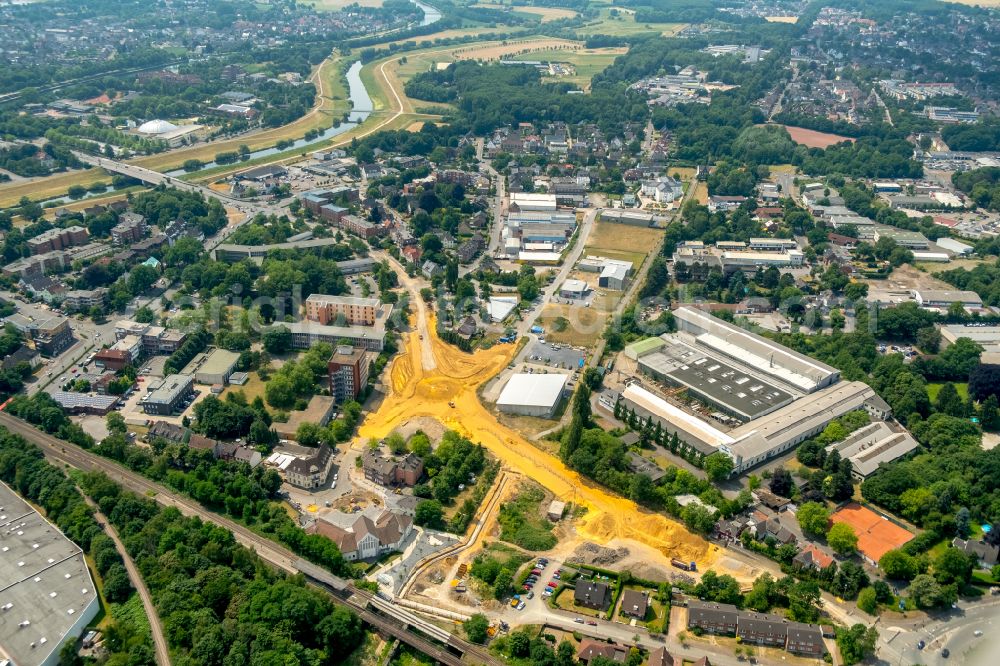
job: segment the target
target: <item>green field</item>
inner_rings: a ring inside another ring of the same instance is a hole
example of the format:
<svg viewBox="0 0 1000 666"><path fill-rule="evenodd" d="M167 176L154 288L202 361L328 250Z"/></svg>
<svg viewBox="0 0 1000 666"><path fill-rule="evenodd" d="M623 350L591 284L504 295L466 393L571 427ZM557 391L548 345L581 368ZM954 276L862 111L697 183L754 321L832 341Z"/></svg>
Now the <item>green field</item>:
<svg viewBox="0 0 1000 666"><path fill-rule="evenodd" d="M927 389L929 397L932 402L936 400L937 396L944 384L945 383L927 383ZM968 383L953 383L959 396L964 400L968 399Z"/></svg>
<svg viewBox="0 0 1000 666"><path fill-rule="evenodd" d="M588 87L593 77L611 65L617 57L624 53L619 49L590 49L577 51L561 49L549 49L516 56L512 60L525 61L545 61L567 63L572 64L576 71L574 76L553 77L554 80L574 83L584 88Z"/></svg>
<svg viewBox="0 0 1000 666"><path fill-rule="evenodd" d="M619 14L615 17L610 15L611 7L602 11L599 19L578 29L577 34L584 36L599 34L613 36L628 36L643 33L655 32L667 36L675 34L687 24L680 23L636 23L634 15L623 10L618 10Z"/></svg>

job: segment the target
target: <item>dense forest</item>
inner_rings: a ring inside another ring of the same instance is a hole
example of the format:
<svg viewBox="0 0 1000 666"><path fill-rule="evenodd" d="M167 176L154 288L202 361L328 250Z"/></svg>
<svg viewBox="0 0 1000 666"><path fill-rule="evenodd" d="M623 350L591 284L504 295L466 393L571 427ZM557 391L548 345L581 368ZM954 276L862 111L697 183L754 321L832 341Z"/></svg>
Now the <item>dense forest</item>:
<svg viewBox="0 0 1000 666"><path fill-rule="evenodd" d="M963 172L955 172L951 178L956 188L968 195L977 205L995 211L1000 210L1000 168L994 167L987 167Z"/></svg>
<svg viewBox="0 0 1000 666"><path fill-rule="evenodd" d="M253 552L237 544L231 532L194 518L185 518L174 508L161 508L152 500L124 491L104 475L87 474L80 480L84 490L98 502L120 533L152 593L173 655L185 663L212 665L277 663L310 665L343 662L361 642L365 634L360 619L350 611L334 604L326 594L307 586L301 577L289 577L264 565Z"/></svg>

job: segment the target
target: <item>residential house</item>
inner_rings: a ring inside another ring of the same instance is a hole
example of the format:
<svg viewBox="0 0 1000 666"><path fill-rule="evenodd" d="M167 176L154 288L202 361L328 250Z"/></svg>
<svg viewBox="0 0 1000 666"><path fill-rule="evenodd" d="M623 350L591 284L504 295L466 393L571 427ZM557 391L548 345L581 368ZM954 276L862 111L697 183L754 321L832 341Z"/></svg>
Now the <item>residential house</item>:
<svg viewBox="0 0 1000 666"><path fill-rule="evenodd" d="M623 591L620 609L620 614L642 620L644 619L649 608L649 592L644 590L637 590L627 589Z"/></svg>
<svg viewBox="0 0 1000 666"><path fill-rule="evenodd" d="M411 453L401 457L384 454L381 448L370 449L365 450L362 459L362 466L366 479L383 486L398 485L414 486L418 483L424 471L423 462L419 457Z"/></svg>
<svg viewBox="0 0 1000 666"><path fill-rule="evenodd" d="M968 555L975 557L981 567L988 568L997 564L1000 559L1000 546L988 544L984 541L965 540L955 537L951 544Z"/></svg>
<svg viewBox="0 0 1000 666"><path fill-rule="evenodd" d="M442 272L442 268L439 265L432 261L429 260L424 262L421 268L421 272L425 278L429 280Z"/></svg>
<svg viewBox="0 0 1000 666"><path fill-rule="evenodd" d="M164 421L156 421L150 427L146 436L146 441L151 442L157 439L163 439L169 442L180 443L184 441L189 435L190 431L185 427Z"/></svg>
<svg viewBox="0 0 1000 666"><path fill-rule="evenodd" d="M611 599L611 590L610 586L604 583L587 580L581 578L576 581L574 592L574 603L597 610L604 611L608 606Z"/></svg>
<svg viewBox="0 0 1000 666"><path fill-rule="evenodd" d="M736 633L740 612L734 605L721 603L698 601L691 601L688 605L688 627L699 628L708 633L728 635Z"/></svg>
<svg viewBox="0 0 1000 666"><path fill-rule="evenodd" d="M737 636L744 643L773 646L784 646L787 641L788 627L787 620L779 616L770 614L750 612L745 612L739 617L737 629Z"/></svg>
<svg viewBox="0 0 1000 666"><path fill-rule="evenodd" d="M834 562L834 559L829 555L823 552L813 544L807 544L792 560L792 565L804 569L813 569L818 571L824 569Z"/></svg>
<svg viewBox="0 0 1000 666"><path fill-rule="evenodd" d="M627 659L629 652L628 648L614 643L609 643L592 639L585 639L581 641L577 654L577 660L584 664L589 664L591 660L601 657L616 663L625 663Z"/></svg>

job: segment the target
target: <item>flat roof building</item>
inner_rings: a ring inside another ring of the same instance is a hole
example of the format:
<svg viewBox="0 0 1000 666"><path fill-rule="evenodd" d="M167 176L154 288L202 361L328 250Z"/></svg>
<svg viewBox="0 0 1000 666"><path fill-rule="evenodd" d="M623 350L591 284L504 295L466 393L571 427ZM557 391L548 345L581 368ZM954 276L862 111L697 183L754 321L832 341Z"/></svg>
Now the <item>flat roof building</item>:
<svg viewBox="0 0 1000 666"><path fill-rule="evenodd" d="M149 392L141 401L143 411L148 414L170 415L178 411L178 407L183 400L192 393L194 380L191 375L175 374L166 377L159 382L152 384Z"/></svg>
<svg viewBox="0 0 1000 666"><path fill-rule="evenodd" d="M1000 325L973 325L967 326L959 324L941 326L942 340L947 344L953 344L960 338L967 338L982 346L985 353L1000 353Z"/></svg>
<svg viewBox="0 0 1000 666"><path fill-rule="evenodd" d="M373 326L382 305L378 298L363 298L348 296L336 296L321 294L312 294L305 300L305 310L306 318L324 325L336 323L351 325L360 325Z"/></svg>
<svg viewBox="0 0 1000 666"><path fill-rule="evenodd" d="M223 349L216 348L195 356L182 371L181 374L194 376L194 380L199 384L214 385L226 384L229 378L234 371L239 360L241 354Z"/></svg>
<svg viewBox="0 0 1000 666"><path fill-rule="evenodd" d="M976 292L967 290L943 290L917 289L912 292L915 300L922 307L946 308L955 303L961 303L964 307L979 308L983 306L982 299Z"/></svg>
<svg viewBox="0 0 1000 666"><path fill-rule="evenodd" d="M323 342L334 345L346 342L355 347L359 347L369 351L379 352L383 349L385 340L385 327L392 311L392 305L384 305L379 311L373 326L344 326L324 325L313 321L305 320L298 322L276 324L288 328L292 334L292 347L298 349L307 349L318 342Z"/></svg>
<svg viewBox="0 0 1000 666"><path fill-rule="evenodd" d="M328 362L329 384L331 395L339 402L355 399L367 387L369 375L369 364L367 354L364 348L356 348L349 346L339 345Z"/></svg>
<svg viewBox="0 0 1000 666"><path fill-rule="evenodd" d="M0 556L0 649L6 662L20 666L55 666L60 662L59 653L67 639L79 637L101 608L95 587L80 547L71 541L5 484L0 483L0 525L3 547Z"/></svg>
<svg viewBox="0 0 1000 666"><path fill-rule="evenodd" d="M562 397L568 375L555 373L549 374L535 374L521 373L511 376L497 400L497 407L501 412L533 416L550 419L554 414Z"/></svg>

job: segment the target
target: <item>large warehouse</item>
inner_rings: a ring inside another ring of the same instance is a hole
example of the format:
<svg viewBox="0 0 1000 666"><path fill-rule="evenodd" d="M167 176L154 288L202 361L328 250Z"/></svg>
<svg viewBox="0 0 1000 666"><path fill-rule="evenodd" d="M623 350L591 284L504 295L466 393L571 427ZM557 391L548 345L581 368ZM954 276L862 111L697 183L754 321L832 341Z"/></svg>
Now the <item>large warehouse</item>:
<svg viewBox="0 0 1000 666"><path fill-rule="evenodd" d="M689 403L676 405L634 382L620 394L625 406L643 420L649 417L688 446L705 455L720 451L733 458L735 472L742 472L784 452L822 431L830 421L854 410L865 409L877 417L883 417L888 408L869 386L861 382L841 382L838 370L701 311L684 306L673 312L680 331L629 345L624 355L637 360L640 372L667 386L682 389Z"/></svg>
<svg viewBox="0 0 1000 666"><path fill-rule="evenodd" d="M23 666L54 666L60 662L59 653L67 639L79 637L99 611L100 606L94 584L80 548L66 537L6 485L0 482L0 526L3 530L3 552L0 556L0 575L4 581L0 599L0 649L6 662Z"/></svg>
<svg viewBox="0 0 1000 666"><path fill-rule="evenodd" d="M499 410L506 413L548 418L553 416L562 398L567 376L562 374L538 374L522 373L513 375L507 383L496 403Z"/></svg>

